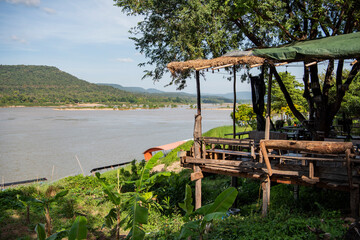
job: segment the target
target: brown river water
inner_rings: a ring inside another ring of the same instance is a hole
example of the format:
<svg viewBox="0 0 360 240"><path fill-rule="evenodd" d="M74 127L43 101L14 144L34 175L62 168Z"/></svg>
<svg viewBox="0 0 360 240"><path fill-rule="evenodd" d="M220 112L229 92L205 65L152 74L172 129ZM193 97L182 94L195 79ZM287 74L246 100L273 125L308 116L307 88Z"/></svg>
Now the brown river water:
<svg viewBox="0 0 360 240"><path fill-rule="evenodd" d="M67 111L44 107L24 108L0 108L0 184L10 182L46 177L49 180L55 180L63 177L82 173L76 157L80 162L85 174L89 174L91 169L103 166L130 161L134 159L143 160L142 152L151 147L157 146L192 138L195 110L183 106L178 108L167 108L152 110L130 110L126 111L100 110ZM213 110L214 106L207 106L202 110L203 120L203 132L215 127L225 125L231 125L230 110Z"/></svg>

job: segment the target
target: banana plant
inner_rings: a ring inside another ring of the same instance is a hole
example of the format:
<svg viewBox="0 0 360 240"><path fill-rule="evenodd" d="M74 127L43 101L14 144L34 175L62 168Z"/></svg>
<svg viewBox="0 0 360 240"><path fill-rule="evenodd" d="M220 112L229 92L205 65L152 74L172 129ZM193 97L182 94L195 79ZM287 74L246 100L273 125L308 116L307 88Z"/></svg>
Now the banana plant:
<svg viewBox="0 0 360 240"><path fill-rule="evenodd" d="M116 225L115 229L116 235L116 239L119 240L120 238L120 234L121 212L121 208L122 208L124 193L122 197L121 190L124 183L124 179L120 176L120 169L118 169L117 172L117 184L116 191L114 191L114 186L107 183L106 179L101 177L100 173L97 172L96 175L102 186L103 190L107 196L107 198L114 206L105 217L105 223L103 226L111 227L116 220Z"/></svg>
<svg viewBox="0 0 360 240"><path fill-rule="evenodd" d="M55 233L50 236L46 238L45 225L41 223L38 223L35 228L35 230L37 234L37 239L40 240L53 240L62 239L67 236L68 236L68 240L77 240L86 239L87 235L87 230L86 226L87 220L86 218L82 216L78 216L72 225L70 230L66 230Z"/></svg>
<svg viewBox="0 0 360 240"><path fill-rule="evenodd" d="M144 166L137 171L138 179L133 181L125 181L121 179L118 172L118 186L116 191L114 191L115 187L107 183L105 179L101 177L100 173L96 173L96 176L102 184L103 190L107 196L108 200L116 206L111 209L109 213L105 218L105 226L112 226L115 221L117 222L117 240L118 238L121 225L126 230L130 229L127 238L136 240L145 238L145 233L142 225L147 224L148 220L148 208L152 206L161 207L156 201L152 200L157 196L154 196L150 189L154 184L166 177L172 174L168 172L163 172L155 174L151 176L150 171L155 165L159 158L163 156L163 152L159 152L152 157ZM121 193L121 186L126 183L127 184L134 184L135 188L134 192ZM120 220L121 210L123 210L127 213L124 219Z"/></svg>
<svg viewBox="0 0 360 240"><path fill-rule="evenodd" d="M128 214L123 222L126 223L125 229L130 229L127 239L140 240L144 238L145 234L144 229L142 225L147 224L148 220L148 210L151 206L162 207L153 199L156 198L150 190L151 187L156 183L160 181L165 177L168 177L172 174L169 172L163 172L157 173L151 176L150 172L157 162L159 158L163 157L163 152L158 152L147 162L143 168L138 171L139 179L135 181L126 182L135 184L135 192L129 193L131 196L126 203L126 210Z"/></svg>
<svg viewBox="0 0 360 240"><path fill-rule="evenodd" d="M192 203L192 193L190 185L186 185L185 192L185 198L183 203L179 203L179 207L183 209L185 212L184 220L187 221L182 227L180 235L180 239L187 238L191 236L199 236L200 240L202 239L205 232L206 224L216 219L222 219L235 200L238 192L234 187L230 187L218 195L213 203L204 206L200 208L193 212L194 207Z"/></svg>
<svg viewBox="0 0 360 240"><path fill-rule="evenodd" d="M52 232L52 228L50 212L50 208L52 203L59 200L60 199L65 196L68 192L68 190L65 190L58 193L53 197L49 196L46 197L46 196L40 199L34 199L34 203L36 203L40 205L44 208L46 224L45 222L45 229L48 236L50 236Z"/></svg>

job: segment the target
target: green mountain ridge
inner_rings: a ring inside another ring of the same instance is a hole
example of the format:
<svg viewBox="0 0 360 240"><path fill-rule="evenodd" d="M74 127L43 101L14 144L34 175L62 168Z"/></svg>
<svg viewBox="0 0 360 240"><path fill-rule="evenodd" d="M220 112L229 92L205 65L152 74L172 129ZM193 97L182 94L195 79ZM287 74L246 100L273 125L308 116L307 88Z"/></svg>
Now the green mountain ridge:
<svg viewBox="0 0 360 240"><path fill-rule="evenodd" d="M183 92L167 92L159 90L152 88L146 89L139 87L126 87L118 84L104 83L98 83L98 85L111 86L115 88L117 88L121 90L135 93L139 93L156 94L163 96L169 96L190 97L196 97L196 95L194 94ZM207 98L214 98L223 99L225 103L226 102L230 102L229 100L234 100L233 93L228 93L222 94L220 93L216 94L204 93L203 92L202 97ZM251 92L249 91L241 91L237 92L237 100L241 100L244 101L251 100Z"/></svg>
<svg viewBox="0 0 360 240"><path fill-rule="evenodd" d="M137 104L145 104L153 106L160 104L191 104L196 102L196 96L189 94L159 93L145 93L125 91L114 87L112 85L105 85L94 84L78 78L55 67L51 66L23 65L0 65L0 106L22 105L29 106L35 106L58 105L80 103L99 103L111 105L124 103ZM203 97L203 103L217 103L230 102L228 99L219 97ZM140 88L134 88L139 90Z"/></svg>

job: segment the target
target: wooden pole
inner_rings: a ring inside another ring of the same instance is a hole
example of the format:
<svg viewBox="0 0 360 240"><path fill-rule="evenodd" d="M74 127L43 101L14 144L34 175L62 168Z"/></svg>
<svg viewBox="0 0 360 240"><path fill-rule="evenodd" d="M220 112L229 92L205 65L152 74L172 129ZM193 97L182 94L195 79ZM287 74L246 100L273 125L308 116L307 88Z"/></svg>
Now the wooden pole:
<svg viewBox="0 0 360 240"><path fill-rule="evenodd" d="M233 81L234 79L233 86L234 101L233 104L233 137L235 140L236 136L236 118L235 120L236 102L236 68L234 64L233 69ZM238 188L238 178L233 176L231 179L231 183L232 187ZM233 206L234 207L236 207L237 203L237 200L235 200Z"/></svg>
<svg viewBox="0 0 360 240"><path fill-rule="evenodd" d="M236 99L237 101L236 96L236 68L234 64L233 69L233 73L234 71L233 78L234 78L233 89L234 102L233 103L233 137L235 140L236 136L236 121L235 117L236 105Z"/></svg>
<svg viewBox="0 0 360 240"><path fill-rule="evenodd" d="M201 105L200 84L200 75L199 71L196 71L196 77L197 97L197 113L195 117L194 134L194 157L200 159L201 157L201 144L199 139L202 135L201 120ZM197 209L201 207L201 179L197 179L195 182L195 209ZM193 171L196 172L201 172L201 170L199 166L194 165Z"/></svg>
<svg viewBox="0 0 360 240"><path fill-rule="evenodd" d="M271 182L269 176L262 182L263 198L262 215L264 217L266 217L270 203L270 192Z"/></svg>
<svg viewBox="0 0 360 240"><path fill-rule="evenodd" d="M272 76L272 70L270 69L269 79L268 84L267 104L266 122L265 129L265 140L269 140L270 138L270 122L271 104L271 94Z"/></svg>

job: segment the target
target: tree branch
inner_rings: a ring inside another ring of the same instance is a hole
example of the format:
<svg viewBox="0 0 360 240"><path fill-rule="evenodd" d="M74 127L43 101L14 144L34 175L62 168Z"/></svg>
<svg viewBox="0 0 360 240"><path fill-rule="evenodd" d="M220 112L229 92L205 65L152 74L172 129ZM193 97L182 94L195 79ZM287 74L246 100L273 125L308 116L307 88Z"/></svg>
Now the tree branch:
<svg viewBox="0 0 360 240"><path fill-rule="evenodd" d="M334 68L334 60L332 59L330 59L328 65L323 85L323 96L328 96L329 89L331 88L331 81Z"/></svg>
<svg viewBox="0 0 360 240"><path fill-rule="evenodd" d="M346 92L349 88L349 86L352 82L355 77L359 74L360 68L360 58L358 58L356 63L353 66L344 84L339 86L337 90L337 93L336 100L332 105L330 109L331 109L331 115L334 116L335 116L339 109L340 109L343 98L344 97Z"/></svg>
<svg viewBox="0 0 360 240"><path fill-rule="evenodd" d="M314 103L313 99L310 93L310 86L309 71L307 67L305 66L305 62L304 65L304 76L303 80L304 84L304 92L303 97L307 100L309 107L309 120L313 120L314 118L314 114L315 110Z"/></svg>
<svg viewBox="0 0 360 240"><path fill-rule="evenodd" d="M239 18L238 19L232 20L238 28L240 28L243 32L250 40L252 42L258 47L264 46L264 45L263 41L256 36L256 35L251 32L249 32L244 23L243 19Z"/></svg>
<svg viewBox="0 0 360 240"><path fill-rule="evenodd" d="M293 35L279 22L272 19L268 16L266 14L262 14L257 8L252 9L260 16L264 19L272 22L277 26L284 32L287 37L293 41L298 41L301 39Z"/></svg>
<svg viewBox="0 0 360 240"><path fill-rule="evenodd" d="M297 109L294 105L290 95L285 86L283 82L276 69L273 65L270 65L271 70L273 73L278 83L280 88L283 93L287 103L290 109L294 115L299 121L303 123L306 119Z"/></svg>

